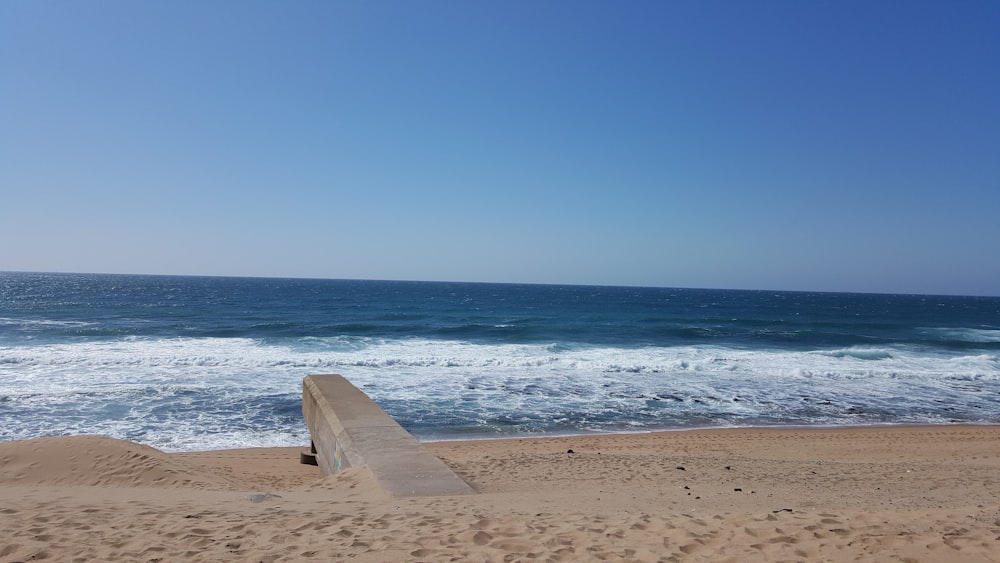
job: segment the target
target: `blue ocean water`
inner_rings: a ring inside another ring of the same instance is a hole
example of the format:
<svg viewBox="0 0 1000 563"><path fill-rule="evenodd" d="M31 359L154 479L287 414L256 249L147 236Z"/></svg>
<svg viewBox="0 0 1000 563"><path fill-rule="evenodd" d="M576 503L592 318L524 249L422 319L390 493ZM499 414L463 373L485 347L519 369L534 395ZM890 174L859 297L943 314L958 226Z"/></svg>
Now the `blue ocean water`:
<svg viewBox="0 0 1000 563"><path fill-rule="evenodd" d="M1000 422L1000 298L537 285L19 273L0 273L0 440L96 433L142 442L167 451L308 444L308 434L301 417L301 379L308 374L339 373L350 379L420 439L435 439L757 425L847 425Z"/></svg>

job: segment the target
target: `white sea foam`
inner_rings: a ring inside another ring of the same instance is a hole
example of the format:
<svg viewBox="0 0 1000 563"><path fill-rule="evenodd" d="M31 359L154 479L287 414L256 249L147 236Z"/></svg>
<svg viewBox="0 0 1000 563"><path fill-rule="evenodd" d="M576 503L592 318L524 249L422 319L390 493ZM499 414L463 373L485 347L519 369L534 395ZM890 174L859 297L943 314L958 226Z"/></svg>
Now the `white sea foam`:
<svg viewBox="0 0 1000 563"><path fill-rule="evenodd" d="M204 381L207 377L219 384L242 382L248 373L266 376L255 383L273 387L283 374L301 375L329 369L378 375L379 380L406 379L409 375L427 372L435 377L454 372L487 377L500 371L534 374L562 374L577 377L596 374L655 375L681 379L687 374L723 376L730 373L741 379L759 382L797 376L921 378L975 376L981 379L1000 379L996 354L943 355L939 352L925 354L906 348L855 348L815 352L775 351L703 346L624 348L583 348L554 351L551 346L510 344L481 345L463 342L414 339L388 341L370 340L361 345L322 349L290 343L274 345L251 339L200 338L176 339L132 339L109 342L62 343L48 346L0 347L0 364L9 392L28 392L41 386L85 386L122 382L148 383Z"/></svg>
<svg viewBox="0 0 1000 563"><path fill-rule="evenodd" d="M905 347L853 348L817 351L764 350L705 346L623 348L512 344L482 344L424 339L380 340L355 337L268 342L253 339L199 338L144 339L0 347L0 440L53 433L97 432L134 439L169 449L301 444L304 432L298 407L302 376L318 373L341 373L419 433L435 434L435 427L560 431L741 423L943 422L952 417L968 421L1000 419L1000 358L993 353L946 354Z"/></svg>

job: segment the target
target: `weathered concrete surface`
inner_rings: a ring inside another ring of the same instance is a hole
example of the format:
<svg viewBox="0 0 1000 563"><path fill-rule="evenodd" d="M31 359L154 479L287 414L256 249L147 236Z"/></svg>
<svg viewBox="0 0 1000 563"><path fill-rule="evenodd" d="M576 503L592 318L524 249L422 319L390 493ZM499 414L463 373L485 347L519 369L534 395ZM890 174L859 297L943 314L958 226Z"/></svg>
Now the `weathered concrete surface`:
<svg viewBox="0 0 1000 563"><path fill-rule="evenodd" d="M310 431L317 461L324 474L331 474L348 467L367 467L386 491L395 496L439 496L469 494L475 492L443 462L427 450L365 394L340 375L311 375L303 378L303 414Z"/></svg>

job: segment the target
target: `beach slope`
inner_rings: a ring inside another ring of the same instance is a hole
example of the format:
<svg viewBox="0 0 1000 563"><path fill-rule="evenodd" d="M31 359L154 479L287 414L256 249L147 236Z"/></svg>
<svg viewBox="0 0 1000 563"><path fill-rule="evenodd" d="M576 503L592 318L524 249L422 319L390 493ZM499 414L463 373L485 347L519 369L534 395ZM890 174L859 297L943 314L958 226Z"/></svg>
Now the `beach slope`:
<svg viewBox="0 0 1000 563"><path fill-rule="evenodd" d="M23 561L450 561L857 561L1000 561L1000 426L936 426L832 429L744 429L430 443L425 445L476 490L477 494L449 497L396 498L385 493L363 467L324 478L316 467L298 464L300 448L252 449L167 454L142 445L103 437L67 437L0 443L0 563Z"/></svg>

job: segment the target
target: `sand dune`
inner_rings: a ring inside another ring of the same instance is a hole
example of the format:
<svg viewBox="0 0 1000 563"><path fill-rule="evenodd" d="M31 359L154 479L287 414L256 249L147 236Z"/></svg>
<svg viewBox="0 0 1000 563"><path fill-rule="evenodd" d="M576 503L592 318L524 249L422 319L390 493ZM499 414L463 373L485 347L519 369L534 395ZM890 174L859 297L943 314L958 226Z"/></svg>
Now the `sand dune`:
<svg viewBox="0 0 1000 563"><path fill-rule="evenodd" d="M70 438L45 438L0 444L0 484L87 486L219 488L226 480L197 466L191 467L176 458L150 447L122 440L93 436L82 436Z"/></svg>
<svg viewBox="0 0 1000 563"><path fill-rule="evenodd" d="M1000 561L1000 427L939 427L818 430L732 430L441 443L427 445L479 492L461 497L393 498L383 492L363 467L323 478L317 468L298 464L298 447L167 454L142 445L101 437L50 438L0 444L0 563L23 561L587 561Z"/></svg>

